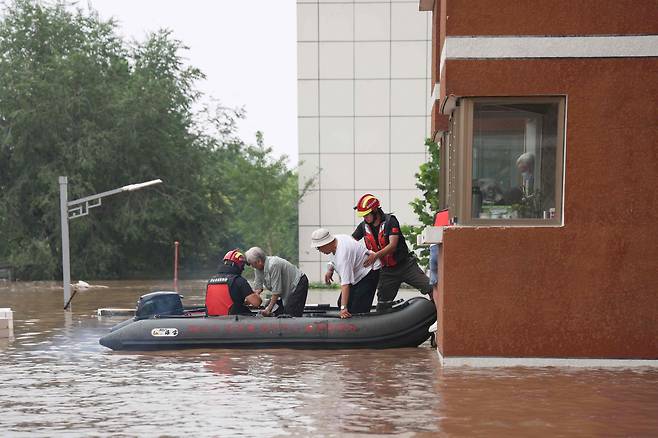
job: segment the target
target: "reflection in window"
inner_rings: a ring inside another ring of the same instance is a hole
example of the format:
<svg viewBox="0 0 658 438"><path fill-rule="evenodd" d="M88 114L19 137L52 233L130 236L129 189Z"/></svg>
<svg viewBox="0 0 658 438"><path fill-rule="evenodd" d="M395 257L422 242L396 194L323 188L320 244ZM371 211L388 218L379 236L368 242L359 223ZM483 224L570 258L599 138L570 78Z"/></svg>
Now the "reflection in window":
<svg viewBox="0 0 658 438"><path fill-rule="evenodd" d="M556 156L558 136L558 122L559 102L532 103L475 102L473 107L472 178L471 218L482 219L552 218L555 214L556 166Z"/></svg>

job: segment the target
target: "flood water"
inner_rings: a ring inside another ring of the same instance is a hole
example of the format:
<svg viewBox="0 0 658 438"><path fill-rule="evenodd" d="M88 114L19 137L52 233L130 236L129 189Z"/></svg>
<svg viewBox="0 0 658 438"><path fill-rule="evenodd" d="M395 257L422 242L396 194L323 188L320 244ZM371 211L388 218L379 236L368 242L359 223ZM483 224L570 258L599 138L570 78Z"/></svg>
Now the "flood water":
<svg viewBox="0 0 658 438"><path fill-rule="evenodd" d="M108 288L94 288L77 293L70 313L62 311L62 287L55 283L0 283L0 306L14 309L14 340L0 339L0 436L31 436L348 436L393 434L403 436L586 436L658 436L658 369L645 368L618 370L562 368L440 368L436 354L427 343L416 349L309 351L299 350L192 350L161 352L114 352L99 345L98 339L123 318L96 317L98 307L133 307L140 294L156 290L171 290L170 282L96 282ZM181 284L185 305L201 305L204 282L192 281ZM309 292L309 302L335 302L337 291Z"/></svg>

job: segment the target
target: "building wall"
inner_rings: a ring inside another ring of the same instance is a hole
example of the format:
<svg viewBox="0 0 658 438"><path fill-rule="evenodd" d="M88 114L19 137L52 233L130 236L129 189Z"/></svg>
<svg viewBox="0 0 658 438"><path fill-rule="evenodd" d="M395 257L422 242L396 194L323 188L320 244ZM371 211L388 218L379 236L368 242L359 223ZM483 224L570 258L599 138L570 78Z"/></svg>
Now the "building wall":
<svg viewBox="0 0 658 438"><path fill-rule="evenodd" d="M454 227L445 231L440 276L439 348L444 357L469 356L626 358L658 358L658 231L658 198L655 188L658 183L658 108L654 97L658 95L658 54L650 48L644 56L637 55L640 45L623 38L612 39L608 51L601 56L589 56L596 51L585 43L584 56L560 57L558 52L530 58L455 59L442 47L451 36L534 35L658 35L658 1L578 2L562 1L548 2L525 1L503 2L445 0L435 2L435 17L445 36L437 39L445 62L433 64L442 100L447 96L512 96L565 95L567 99L563 226L555 227ZM636 56L613 56L619 49Z"/></svg>
<svg viewBox="0 0 658 438"><path fill-rule="evenodd" d="M352 208L362 194L370 192L379 197L385 210L394 212L402 224L418 224L408 202L421 195L415 186L415 174L426 159L424 141L429 135L431 101L430 92L431 24L429 15L418 11L417 1L307 1L297 0L298 40L298 108L300 189L310 178L316 181L299 205L299 264L311 281L320 281L325 268L326 258L310 247L310 235L317 227L325 227L336 233L350 234L358 222Z"/></svg>

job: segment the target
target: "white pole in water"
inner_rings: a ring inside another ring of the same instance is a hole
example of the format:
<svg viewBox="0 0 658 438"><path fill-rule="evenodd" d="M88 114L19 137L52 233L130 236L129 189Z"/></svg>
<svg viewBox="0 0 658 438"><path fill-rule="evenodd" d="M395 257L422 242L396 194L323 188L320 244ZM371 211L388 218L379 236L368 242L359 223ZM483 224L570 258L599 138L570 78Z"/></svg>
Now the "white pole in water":
<svg viewBox="0 0 658 438"><path fill-rule="evenodd" d="M174 289L177 293L178 291L178 267L179 245L179 241L175 241L174 243L175 247L174 262Z"/></svg>
<svg viewBox="0 0 658 438"><path fill-rule="evenodd" d="M70 269L69 236L68 195L68 185L66 176L59 176L60 196L61 233L62 237L62 255L63 277L64 299L64 305L69 304L71 292Z"/></svg>
<svg viewBox="0 0 658 438"><path fill-rule="evenodd" d="M64 302L65 310L70 310L69 304L71 300L70 267L69 232L69 220L89 214L89 209L100 206L102 197L108 196L126 191L135 191L153 185L162 183L162 179L158 179L136 184L127 185L120 188L89 196L68 202L68 185L66 176L59 176L60 194L60 211L61 217L62 251L63 282L64 294Z"/></svg>

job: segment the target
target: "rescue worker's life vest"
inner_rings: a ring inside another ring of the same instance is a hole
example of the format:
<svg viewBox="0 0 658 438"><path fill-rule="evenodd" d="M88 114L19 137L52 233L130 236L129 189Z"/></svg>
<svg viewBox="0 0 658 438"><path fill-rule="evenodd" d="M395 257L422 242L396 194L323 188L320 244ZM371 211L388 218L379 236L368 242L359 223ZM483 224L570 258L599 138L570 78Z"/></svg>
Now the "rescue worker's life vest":
<svg viewBox="0 0 658 438"><path fill-rule="evenodd" d="M378 236L373 235L371 228L368 224L364 222L364 240L367 248L373 252L377 252L383 248L389 243L384 231L390 219L390 215L386 214L383 214L382 221L378 228ZM383 267L391 267L396 266L398 262L394 256L395 251L393 251L380 260Z"/></svg>
<svg viewBox="0 0 658 438"><path fill-rule="evenodd" d="M228 274L220 274L210 279L207 285L205 302L206 306L206 311L208 316L220 316L229 315L234 302L229 291L236 276Z"/></svg>

